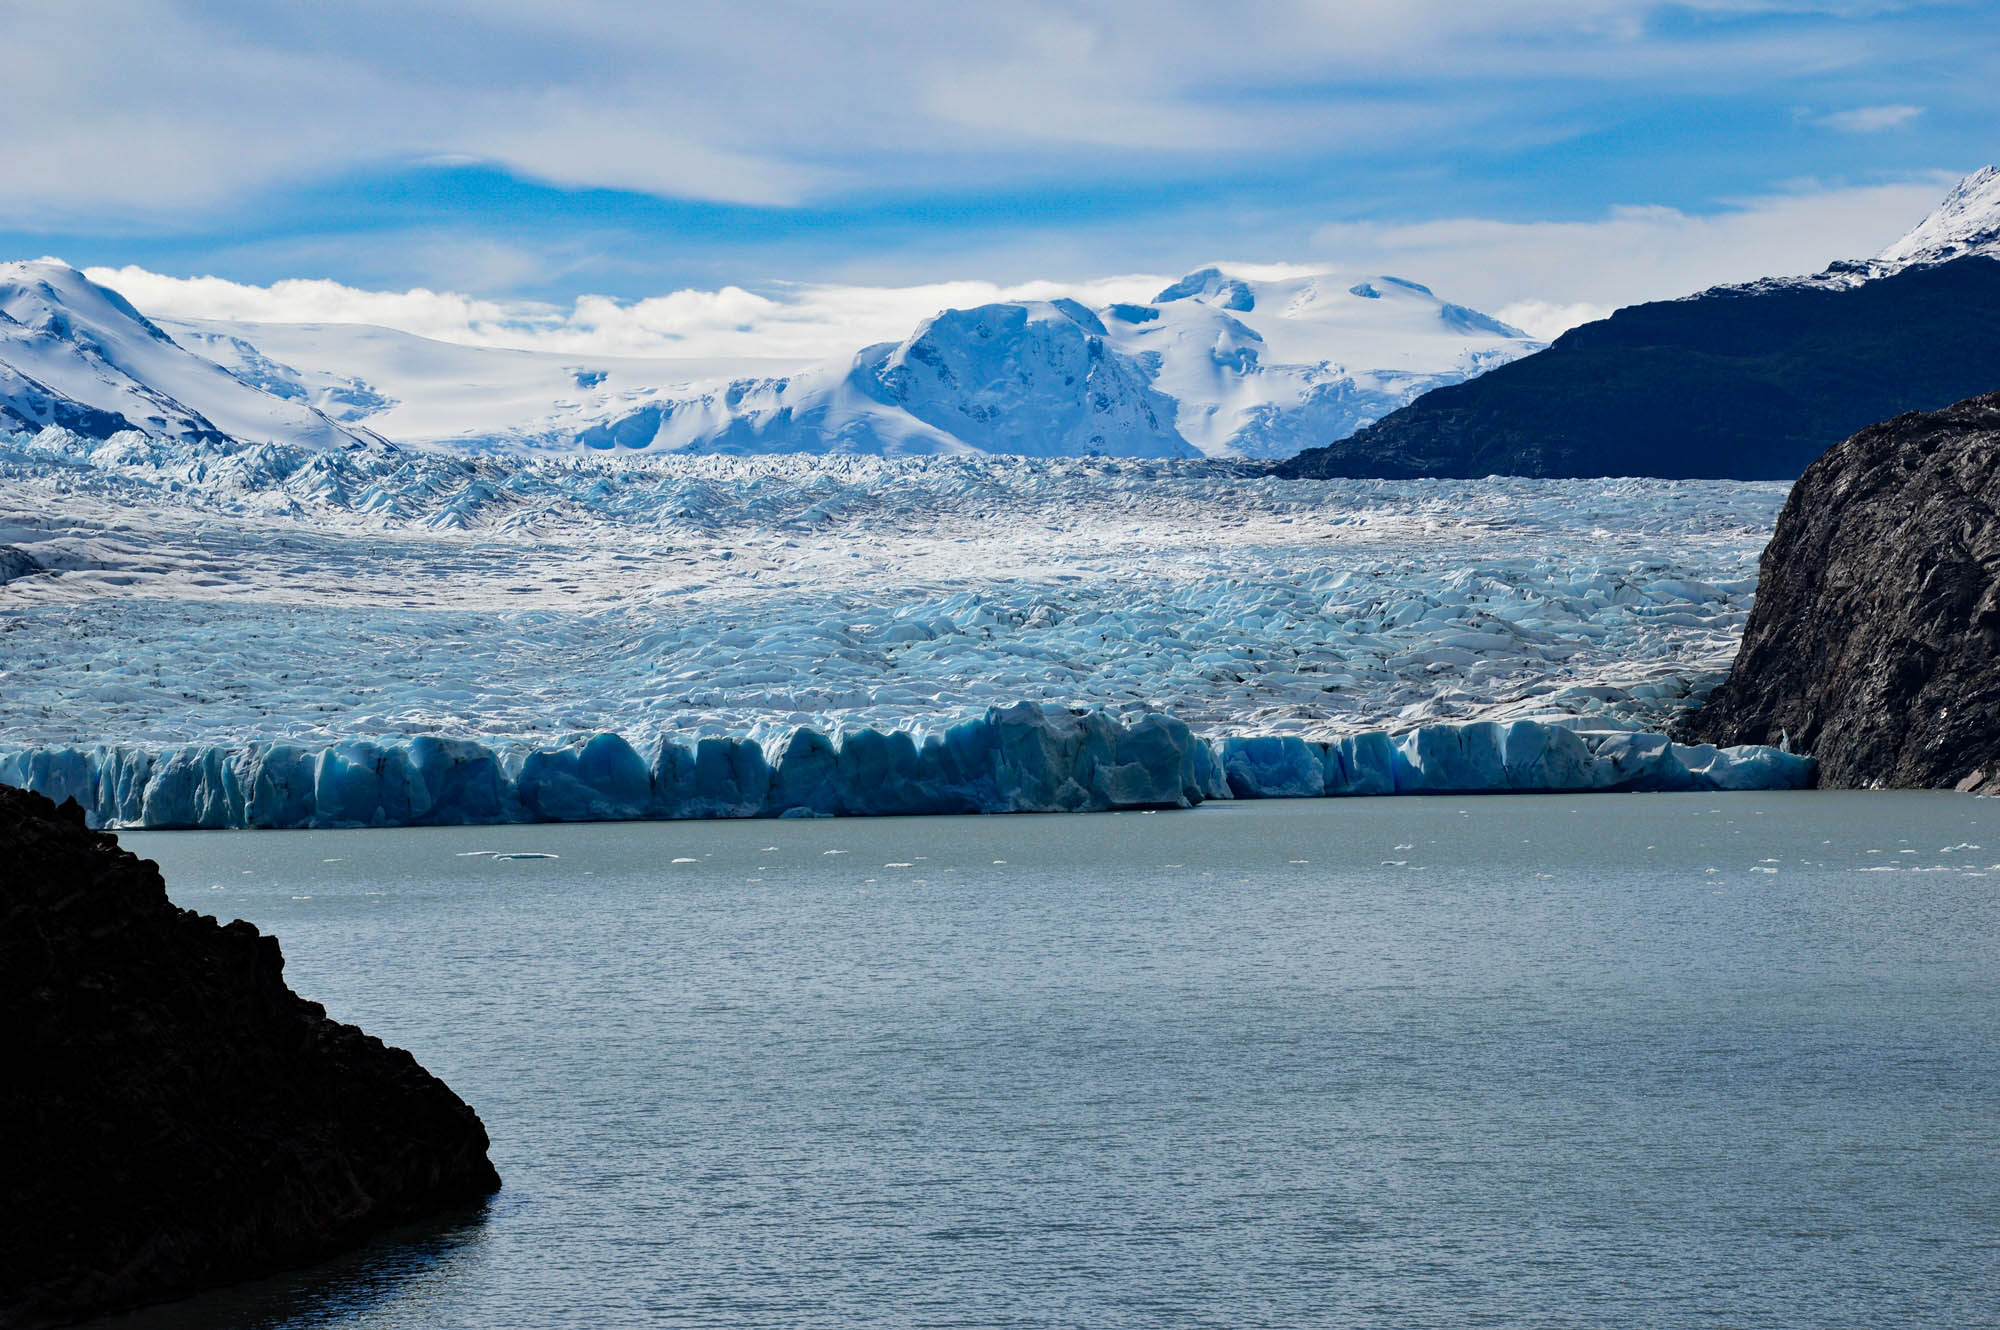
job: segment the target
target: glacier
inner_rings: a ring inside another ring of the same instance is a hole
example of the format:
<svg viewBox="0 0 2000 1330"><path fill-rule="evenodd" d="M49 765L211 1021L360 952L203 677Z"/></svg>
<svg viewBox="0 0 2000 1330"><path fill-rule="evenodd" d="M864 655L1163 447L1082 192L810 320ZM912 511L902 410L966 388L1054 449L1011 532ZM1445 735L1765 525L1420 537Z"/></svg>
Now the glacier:
<svg viewBox="0 0 2000 1330"><path fill-rule="evenodd" d="M99 442L53 430L0 440L0 539L43 570L0 586L0 739L54 745L450 735L531 741L584 730L773 737L796 726L931 727L1019 701L1176 715L1204 735L1263 732L1322 738L1371 728L1564 714L1623 728L1661 728L1725 674L1753 600L1758 557L1784 498L1784 486L1653 482L1298 482L1209 461L959 458L705 458L618 454L525 460L175 444L130 435Z"/></svg>
<svg viewBox="0 0 2000 1330"><path fill-rule="evenodd" d="M357 826L649 817L736 817L1185 807L1212 799L1518 791L1789 789L1812 781L1812 759L1780 750L1688 748L1661 734L1721 680L1737 648L1785 485L1637 480L1285 481L1236 458L1278 455L1349 432L1420 393L1536 349L1520 332L1398 277L1216 267L1190 273L1143 302L1010 301L938 313L904 338L819 366L602 358L454 346L373 327L158 323L61 263L0 265L0 780L76 798L105 826ZM1936 216L1876 259L1803 280L1860 281L1892 268L1992 249L2000 172L1966 179Z"/></svg>
<svg viewBox="0 0 2000 1330"><path fill-rule="evenodd" d="M298 829L654 819L1078 812L1192 807L1207 800L1500 792L1708 791L1805 787L1812 781L1812 760L1769 748L1678 745L1656 735L1587 731L1532 720L1419 727L1397 738L1378 731L1318 743L1293 736L1234 738L1212 745L1175 719L1153 713L1122 721L1105 714L1020 703L924 736L862 728L836 738L802 727L769 750L754 740L710 737L689 746L662 738L636 746L613 732L577 737L554 747L501 746L432 737L385 743L352 740L321 748L286 744L190 745L158 752L124 746L0 751L0 782L79 802L95 827L156 829Z"/></svg>
<svg viewBox="0 0 2000 1330"><path fill-rule="evenodd" d="M1656 734L1723 677L1754 599L1758 556L1785 495L1784 485L1644 481L1296 482L1205 459L698 457L629 452L518 459L78 434L55 428L0 437L0 539L14 571L0 587L0 778L80 800L107 826L370 825L414 821L1167 807L1208 799L1485 790L1706 789L1799 784L1811 767L1790 753L1685 750Z"/></svg>

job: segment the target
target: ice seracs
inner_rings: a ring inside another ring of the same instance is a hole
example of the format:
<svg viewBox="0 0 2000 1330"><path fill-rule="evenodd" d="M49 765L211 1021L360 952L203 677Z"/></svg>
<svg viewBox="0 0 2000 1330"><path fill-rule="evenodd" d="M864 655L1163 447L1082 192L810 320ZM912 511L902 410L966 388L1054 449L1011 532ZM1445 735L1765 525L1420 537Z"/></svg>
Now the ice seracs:
<svg viewBox="0 0 2000 1330"><path fill-rule="evenodd" d="M53 431L0 445L0 538L48 570L0 586L0 738L45 745L338 739L430 734L539 741L570 731L774 737L795 727L925 729L1019 700L1176 715L1203 734L1292 733L1314 738L1448 721L1570 715L1602 727L1657 728L1725 673L1753 601L1758 555L1785 495L1783 486L1642 481L1290 482L1203 460L687 456L618 452L516 459L172 445L130 434L92 447Z"/></svg>
<svg viewBox="0 0 2000 1330"><path fill-rule="evenodd" d="M52 425L101 439L129 429L168 439L191 441L227 439L325 449L380 447L381 438L338 422L305 402L271 394L186 349L117 294L57 260L0 263L0 425L36 429Z"/></svg>

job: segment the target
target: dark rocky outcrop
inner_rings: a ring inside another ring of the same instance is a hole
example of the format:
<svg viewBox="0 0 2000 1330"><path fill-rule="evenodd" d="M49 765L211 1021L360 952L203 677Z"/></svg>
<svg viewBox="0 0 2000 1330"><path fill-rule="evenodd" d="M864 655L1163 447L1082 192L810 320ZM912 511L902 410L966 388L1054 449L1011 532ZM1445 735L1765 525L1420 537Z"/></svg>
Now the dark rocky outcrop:
<svg viewBox="0 0 2000 1330"><path fill-rule="evenodd" d="M24 551L9 545L0 545L0 585L16 579L44 571L43 566Z"/></svg>
<svg viewBox="0 0 2000 1330"><path fill-rule="evenodd" d="M1548 477L1632 475L1671 478L1790 479L1826 449L1869 423L1912 409L1933 409L2000 386L2000 259L1975 256L1862 280L1835 270L1814 279L1766 282L1632 307L1566 333L1548 348L1464 383L1435 389L1350 437L1277 464L1276 474L1298 478L1522 475Z"/></svg>
<svg viewBox="0 0 2000 1330"><path fill-rule="evenodd" d="M1685 739L1722 744L1788 742L1818 758L1821 785L2000 789L2000 393L1929 413L1910 413L1860 431L1812 465L1795 486L1763 558L1757 600L1731 675L1683 726Z"/></svg>
<svg viewBox="0 0 2000 1330"><path fill-rule="evenodd" d="M284 985L279 944L244 921L224 925L171 904L156 866L120 849L112 836L87 830L79 807L0 785L0 1198L0 1328L58 1324L307 1261L385 1228L487 1195L499 1186L476 1113L407 1054L327 1015Z"/></svg>

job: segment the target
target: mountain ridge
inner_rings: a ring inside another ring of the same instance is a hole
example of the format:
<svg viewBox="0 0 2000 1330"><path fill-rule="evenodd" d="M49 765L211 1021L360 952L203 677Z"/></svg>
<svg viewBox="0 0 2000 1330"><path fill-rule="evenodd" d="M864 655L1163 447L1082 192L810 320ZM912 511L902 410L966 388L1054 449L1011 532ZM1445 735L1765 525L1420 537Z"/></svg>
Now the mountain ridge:
<svg viewBox="0 0 2000 1330"><path fill-rule="evenodd" d="M1990 167L1965 178L1925 220L1873 259L1835 264L1813 277L1765 279L1629 307L1566 332L1547 348L1467 383L1441 388L1343 439L1300 452L1273 469L1292 478L1656 475L1663 478L1791 479L1823 451L1869 423L1912 409L1935 409L2000 386L2000 173Z"/></svg>
<svg viewBox="0 0 2000 1330"><path fill-rule="evenodd" d="M276 397L185 348L117 293L54 259L0 263L0 425L35 430L55 424L97 438L128 429L183 442L234 440L339 449L383 447L387 442L371 431L338 422L308 404Z"/></svg>
<svg viewBox="0 0 2000 1330"><path fill-rule="evenodd" d="M1523 332L1402 278L1311 270L1273 278L1231 265L1212 265L1166 285L1152 301L1089 308L1074 300L1017 300L939 311L899 340L870 345L844 358L741 375L697 365L470 349L387 332L210 323L167 323L236 370L291 392L316 392L349 405L368 394L390 405L351 417L403 441L476 451L560 450L585 447L728 453L816 452L1214 457L1271 456L1357 428L1436 386L1464 379L1540 347ZM511 384L540 375L541 408L525 392L512 412L454 432L427 403L443 388L480 374L482 359ZM397 383L398 366L357 344L396 338L418 358L436 358L444 368ZM398 421L420 419L413 434L399 433Z"/></svg>

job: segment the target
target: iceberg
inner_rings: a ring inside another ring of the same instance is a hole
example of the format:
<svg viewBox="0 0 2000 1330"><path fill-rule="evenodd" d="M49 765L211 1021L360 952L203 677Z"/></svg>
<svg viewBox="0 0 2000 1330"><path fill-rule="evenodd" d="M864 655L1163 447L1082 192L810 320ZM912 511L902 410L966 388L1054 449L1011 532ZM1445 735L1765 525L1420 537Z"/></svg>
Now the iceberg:
<svg viewBox="0 0 2000 1330"><path fill-rule="evenodd" d="M424 737L403 741L348 740L316 749L287 744L185 745L157 752L126 746L0 750L0 782L81 803L92 825L111 828L176 829L370 827L663 819L1109 811L1192 807L1209 800L1420 794L1791 789L1812 784L1813 760L1767 747L1687 746L1655 734L1581 730L1550 720L1419 726L1398 737L1379 731L1329 740L1263 735L1206 740L1176 718L1156 713L1132 718L1023 702L1000 708L930 735L862 728L837 737L803 726L779 741L773 755L754 737L704 736L691 747L665 737L637 747L619 735L600 732L547 748Z"/></svg>

